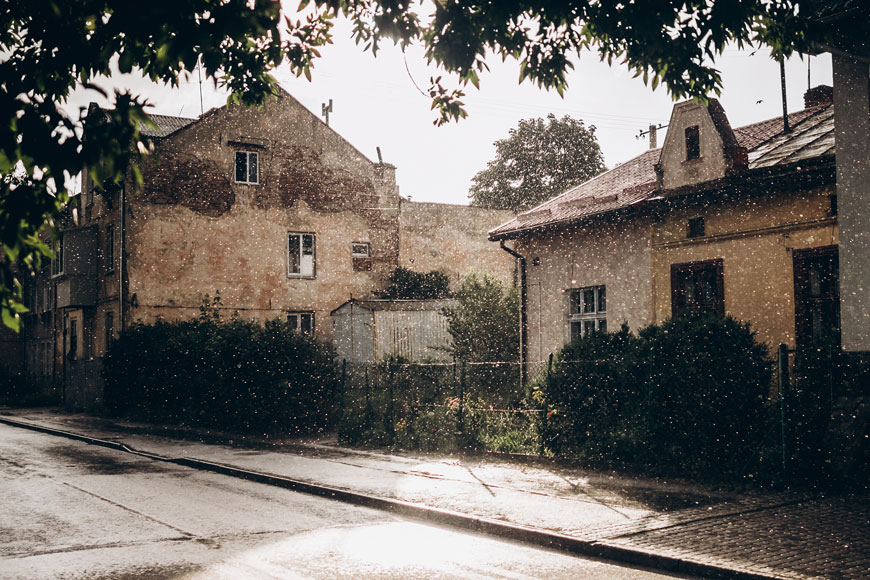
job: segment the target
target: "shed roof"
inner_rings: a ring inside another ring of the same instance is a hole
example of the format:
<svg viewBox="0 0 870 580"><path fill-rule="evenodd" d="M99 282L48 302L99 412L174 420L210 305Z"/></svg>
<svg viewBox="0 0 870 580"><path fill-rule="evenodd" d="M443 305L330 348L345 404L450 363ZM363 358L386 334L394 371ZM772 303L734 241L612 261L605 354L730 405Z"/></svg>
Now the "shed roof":
<svg viewBox="0 0 870 580"><path fill-rule="evenodd" d="M499 226L488 232L491 240L508 238L520 232L577 220L625 209L650 199L658 189L655 168L661 153L661 148L648 151L559 195ZM775 118L732 129L738 145L747 149L750 157L749 169L782 165L801 160L833 154L833 105L825 104L789 114L789 123L793 130L789 133L783 133L782 117Z"/></svg>

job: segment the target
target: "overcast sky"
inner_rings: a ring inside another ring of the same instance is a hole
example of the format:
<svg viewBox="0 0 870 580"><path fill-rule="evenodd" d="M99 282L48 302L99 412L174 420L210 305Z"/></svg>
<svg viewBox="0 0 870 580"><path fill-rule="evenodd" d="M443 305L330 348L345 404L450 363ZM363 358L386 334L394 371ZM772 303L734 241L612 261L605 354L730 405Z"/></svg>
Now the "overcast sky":
<svg viewBox="0 0 870 580"><path fill-rule="evenodd" d="M667 123L674 102L663 88L653 91L621 66L601 64L593 53L576 58L565 98L538 89L527 82L518 85L518 64L490 58L491 72L482 75L480 91L469 86L465 100L469 118L436 128L430 100L417 89L427 90L430 76L443 74L426 65L421 48L412 47L403 55L400 49L385 45L376 58L353 43L348 23L339 21L334 32L334 44L322 50L322 58L315 63L312 81L296 78L284 69L275 74L281 85L318 116L323 102L334 99L329 125L373 160L377 159L376 147L380 146L385 161L396 165L400 194L413 200L465 204L471 179L494 155L493 141L504 137L522 119L566 114L595 126L608 169L633 157L647 149L647 139L635 137L651 123ZM779 67L764 48L756 52L728 50L717 64L723 75L724 89L720 99L733 127L782 115ZM148 97L154 113L192 117L200 115L200 84L195 74L176 89L157 86L134 76L116 76L99 84L105 87L128 87ZM802 96L807 87L807 59L791 58L786 67L789 112L803 108ZM830 55L811 57L811 85L832 84ZM218 92L207 79L201 84L204 110L224 105L227 95ZM89 100L101 101L94 92L77 92L71 97L70 106L85 106Z"/></svg>

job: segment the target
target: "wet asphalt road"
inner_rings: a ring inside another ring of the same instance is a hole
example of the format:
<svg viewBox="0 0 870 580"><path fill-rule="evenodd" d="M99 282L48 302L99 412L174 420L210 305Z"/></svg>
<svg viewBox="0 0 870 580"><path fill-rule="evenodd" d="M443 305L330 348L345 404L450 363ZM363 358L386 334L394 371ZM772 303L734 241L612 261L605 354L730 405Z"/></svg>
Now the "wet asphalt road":
<svg viewBox="0 0 870 580"><path fill-rule="evenodd" d="M141 579L360 578L551 578L653 579L675 577L570 556L406 520L385 513L155 461L107 449L0 425L0 578Z"/></svg>

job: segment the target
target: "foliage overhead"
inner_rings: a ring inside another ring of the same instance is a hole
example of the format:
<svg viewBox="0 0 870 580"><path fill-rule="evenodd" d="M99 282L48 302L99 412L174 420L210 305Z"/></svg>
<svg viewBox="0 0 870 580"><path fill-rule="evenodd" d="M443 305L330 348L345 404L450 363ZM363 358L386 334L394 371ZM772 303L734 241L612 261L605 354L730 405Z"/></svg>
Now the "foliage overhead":
<svg viewBox="0 0 870 580"><path fill-rule="evenodd" d="M384 39L405 46L422 43L428 59L464 85L478 86L488 56L519 61L519 78L564 94L572 61L581 51L594 50L607 62L619 61L653 86L663 82L675 97L701 96L721 90L721 77L709 61L729 44L768 43L776 57L807 47L816 32L798 0L683 0L526 2L449 0L430 3L405 0L302 0L295 12L282 13L281 3L273 0L186 0L148 3L147 11L138 3L121 0L35 0L26 2L5 2L0 10L0 173L3 177L0 199L0 310L4 324L17 329L22 311L19 272L33 271L52 251L37 237L67 201L63 184L87 167L98 188L121 184L131 166L134 183L142 178L135 169L150 145L140 131L141 124L148 124L139 96L115 91L110 123L94 128L84 140L80 128L84 111L72 115L62 108L76 86L102 92L93 82L117 69L121 72L139 71L153 81L174 85L200 63L203 73L231 91L230 101L249 105L260 104L277 89L269 71L285 62L294 74L309 77L320 47L331 42L332 23L340 15L353 21L355 40L375 54ZM440 76L430 79L429 95L442 123L465 116L462 91Z"/></svg>
<svg viewBox="0 0 870 580"><path fill-rule="evenodd" d="M449 296L449 278L445 273L433 270L427 273L416 272L403 267L397 267L388 278L388 285L384 293L387 298L396 299L423 300L445 298Z"/></svg>
<svg viewBox="0 0 870 580"><path fill-rule="evenodd" d="M521 120L516 128L510 129L508 138L495 141L496 157L487 163L487 167L473 177L469 195L474 206L507 209L516 212L533 207L546 200L588 180L605 170L604 159L595 135L595 125L586 126L583 121L574 119L566 115L560 119L551 113L546 120L540 118Z"/></svg>
<svg viewBox="0 0 870 580"><path fill-rule="evenodd" d="M513 362L519 359L519 302L516 290L487 275L480 277L471 273L464 279L460 288L455 294L455 305L445 308L444 312L448 322L448 331L452 338L452 350L457 358L470 362Z"/></svg>

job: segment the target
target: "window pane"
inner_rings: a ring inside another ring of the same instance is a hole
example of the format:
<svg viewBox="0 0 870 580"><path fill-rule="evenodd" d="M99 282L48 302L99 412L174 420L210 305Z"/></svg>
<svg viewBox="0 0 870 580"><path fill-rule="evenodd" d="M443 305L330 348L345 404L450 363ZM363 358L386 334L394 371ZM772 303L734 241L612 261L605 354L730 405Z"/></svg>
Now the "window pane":
<svg viewBox="0 0 870 580"><path fill-rule="evenodd" d="M699 127L697 126L692 126L685 129L686 159L688 160L700 158Z"/></svg>
<svg viewBox="0 0 870 580"><path fill-rule="evenodd" d="M310 234L301 235L302 241L302 253L300 267L300 273L305 276L314 276L314 236Z"/></svg>
<svg viewBox="0 0 870 580"><path fill-rule="evenodd" d="M300 321L300 330L305 333L310 333L313 329L312 318L313 318L311 313L303 313L299 315Z"/></svg>
<svg viewBox="0 0 870 580"><path fill-rule="evenodd" d="M606 312L606 291L605 286L599 287L598 306L598 312Z"/></svg>
<svg viewBox="0 0 870 580"><path fill-rule="evenodd" d="M258 183L258 152L249 152L248 155L248 161L249 165L248 172L248 182L253 183Z"/></svg>
<svg viewBox="0 0 870 580"><path fill-rule="evenodd" d="M580 322L571 322L570 325L571 337L571 341L575 342L582 338L582 326Z"/></svg>
<svg viewBox="0 0 870 580"><path fill-rule="evenodd" d="M583 291L583 313L595 313L595 290L591 288Z"/></svg>
<svg viewBox="0 0 870 580"><path fill-rule="evenodd" d="M300 273L300 236L297 234L291 234L289 237L289 272L297 274Z"/></svg>
<svg viewBox="0 0 870 580"><path fill-rule="evenodd" d="M570 303L569 310L570 314L577 314L581 313L581 291L577 290L571 291L570 299Z"/></svg>
<svg viewBox="0 0 870 580"><path fill-rule="evenodd" d="M299 318L297 314L287 314L287 322L290 327L294 329L299 329Z"/></svg>
<svg viewBox="0 0 870 580"><path fill-rule="evenodd" d="M585 320L582 322L583 326L583 336L585 337L592 333L595 329L595 320Z"/></svg>
<svg viewBox="0 0 870 580"><path fill-rule="evenodd" d="M314 245L314 236L310 234L306 234L302 236L302 255L313 255Z"/></svg>
<svg viewBox="0 0 870 580"><path fill-rule="evenodd" d="M248 171L247 168L247 156L246 152L235 152L235 181L244 183L246 180Z"/></svg>
<svg viewBox="0 0 870 580"><path fill-rule="evenodd" d="M606 319L600 319L599 322L599 330L602 332L607 332L607 326Z"/></svg>

